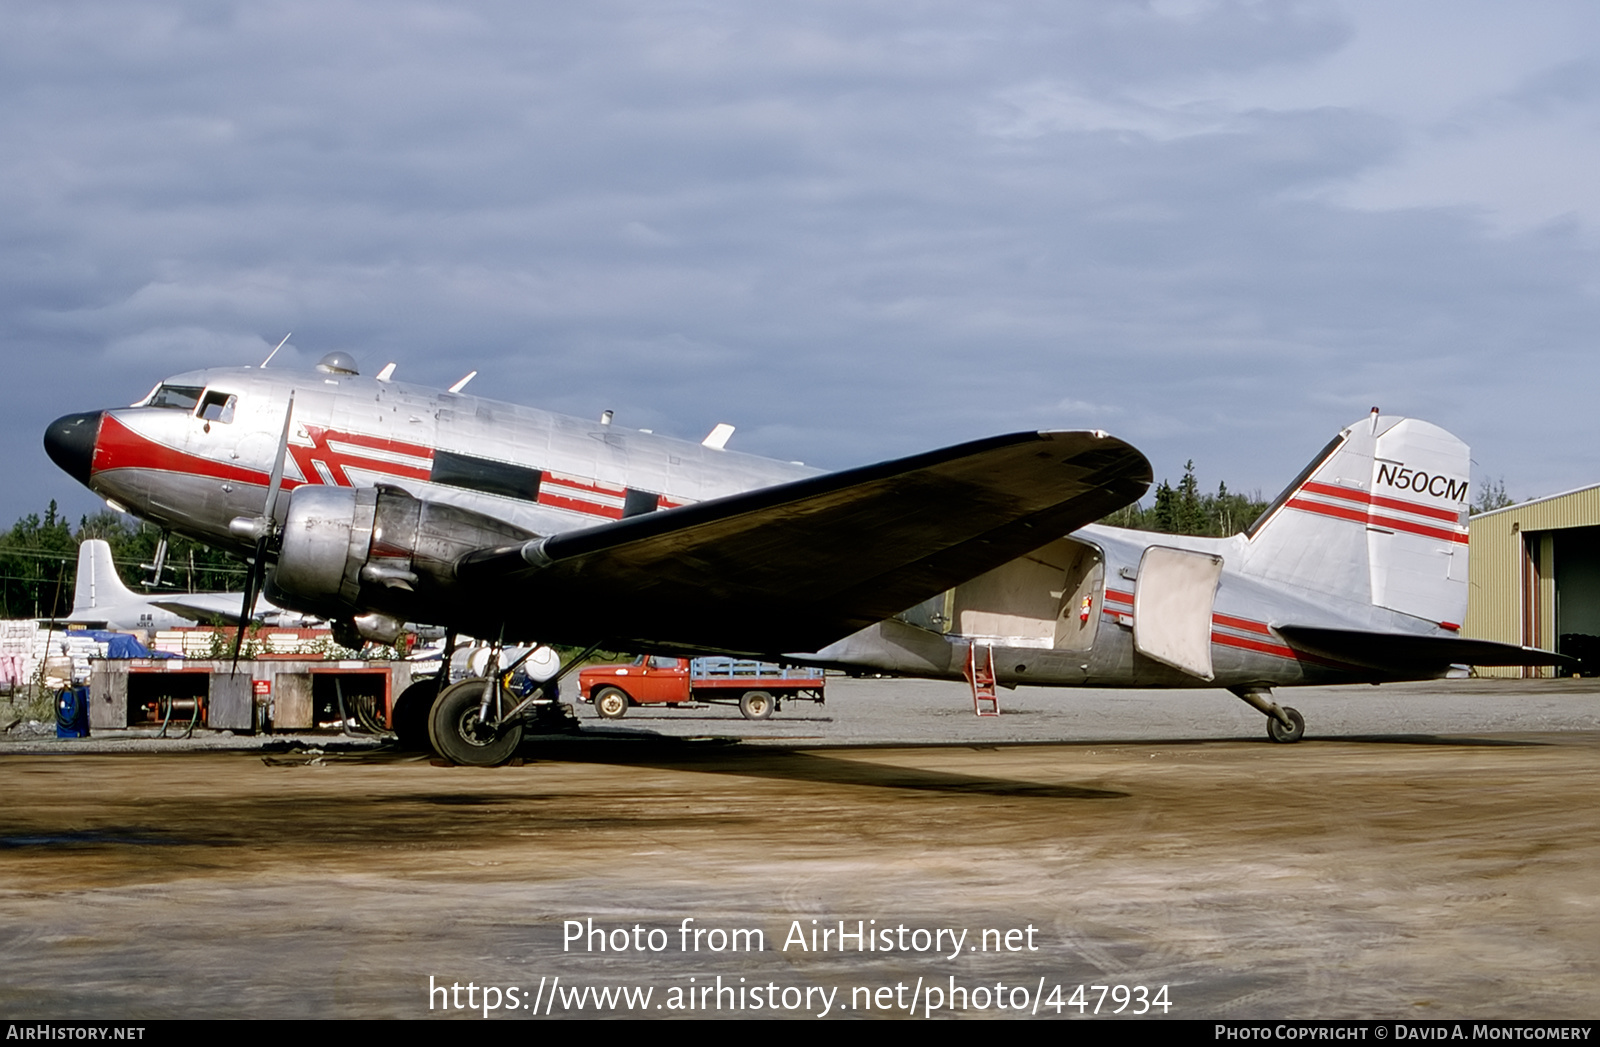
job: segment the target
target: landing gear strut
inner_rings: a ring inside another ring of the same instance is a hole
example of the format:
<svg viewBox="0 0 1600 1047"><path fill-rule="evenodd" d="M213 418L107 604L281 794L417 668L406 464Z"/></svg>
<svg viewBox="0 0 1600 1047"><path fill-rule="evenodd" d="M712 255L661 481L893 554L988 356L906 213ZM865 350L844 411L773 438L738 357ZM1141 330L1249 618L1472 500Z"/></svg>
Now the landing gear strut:
<svg viewBox="0 0 1600 1047"><path fill-rule="evenodd" d="M1273 742L1288 743L1300 741L1304 735L1305 721L1301 713L1292 707L1280 706L1272 700L1270 687L1258 687L1240 686L1229 689L1238 697L1267 716L1267 735Z"/></svg>

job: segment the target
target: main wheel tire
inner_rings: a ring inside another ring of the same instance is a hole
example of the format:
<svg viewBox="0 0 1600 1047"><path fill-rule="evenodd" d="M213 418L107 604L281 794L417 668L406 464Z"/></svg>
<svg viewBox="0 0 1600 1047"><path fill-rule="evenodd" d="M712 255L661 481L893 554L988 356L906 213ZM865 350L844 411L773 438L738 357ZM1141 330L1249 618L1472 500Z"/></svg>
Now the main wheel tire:
<svg viewBox="0 0 1600 1047"><path fill-rule="evenodd" d="M739 710L745 718L751 720L763 720L771 717L774 711L776 703L770 693L758 690L744 692L739 699Z"/></svg>
<svg viewBox="0 0 1600 1047"><path fill-rule="evenodd" d="M482 767L497 766L510 758L522 742L523 728L519 720L493 731L481 722L478 715L484 689L484 679L468 679L448 687L434 704L428 723L430 739L434 749L439 755L457 764ZM511 709L515 703L513 696L502 688L500 698L504 709Z"/></svg>
<svg viewBox="0 0 1600 1047"><path fill-rule="evenodd" d="M1294 708L1285 706L1283 710L1292 723L1292 727L1285 727L1278 718L1268 715L1267 720L1267 731L1269 738L1275 742L1284 743L1292 743L1300 741L1304 735L1305 722L1301 713Z"/></svg>
<svg viewBox="0 0 1600 1047"><path fill-rule="evenodd" d="M429 718L435 700L438 696L437 679L427 678L413 683L404 690L396 700L391 713L391 724L397 740L397 745L400 750L426 752L432 747L429 729Z"/></svg>
<svg viewBox="0 0 1600 1047"><path fill-rule="evenodd" d="M600 716L607 719L622 719L626 714L630 704L629 696L619 688L613 687L605 687L595 694L593 700L594 707Z"/></svg>

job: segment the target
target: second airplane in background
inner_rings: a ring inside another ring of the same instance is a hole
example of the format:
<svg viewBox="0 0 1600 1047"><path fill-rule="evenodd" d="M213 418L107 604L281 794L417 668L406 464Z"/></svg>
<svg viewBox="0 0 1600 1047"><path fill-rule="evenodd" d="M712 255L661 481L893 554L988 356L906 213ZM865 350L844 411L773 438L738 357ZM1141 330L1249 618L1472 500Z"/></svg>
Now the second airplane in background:
<svg viewBox="0 0 1600 1047"><path fill-rule="evenodd" d="M117 572L109 544L101 539L87 539L80 543L77 565L73 608L61 621L84 627L122 631L153 631L181 627L197 622L231 622L238 617L243 594L226 592L196 593L165 591L142 594L130 590ZM255 608L255 619L278 625L284 613L278 607L264 601ZM287 616L298 624L302 616L292 613Z"/></svg>

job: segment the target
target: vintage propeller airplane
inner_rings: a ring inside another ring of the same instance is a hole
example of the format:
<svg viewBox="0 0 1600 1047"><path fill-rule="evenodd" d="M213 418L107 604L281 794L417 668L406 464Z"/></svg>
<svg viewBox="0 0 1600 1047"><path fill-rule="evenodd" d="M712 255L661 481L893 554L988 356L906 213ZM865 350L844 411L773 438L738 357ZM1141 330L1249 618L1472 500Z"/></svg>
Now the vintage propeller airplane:
<svg viewBox="0 0 1600 1047"><path fill-rule="evenodd" d="M1225 687L1264 713L1272 739L1298 741L1304 719L1271 699L1272 686L1441 677L1460 664L1555 664L1551 653L1459 637L1467 596L1468 448L1428 422L1374 414L1342 431L1245 533L1222 539L1180 537L1092 525L1148 490L1151 466L1135 448L1102 432L1027 431L832 474L727 450L725 426L699 444L466 395L393 382L393 365L363 378L347 353L331 353L310 373L251 367L211 369L172 376L132 407L67 415L48 426L44 446L60 467L116 507L251 561L241 620L262 590L278 605L329 619L344 643L393 642L405 622L432 623L482 637L676 653L719 652L858 670L972 681L975 697L983 686ZM495 764L511 757L544 691L519 700L500 685L513 667L396 704L396 722L423 725L439 753L462 764Z"/></svg>

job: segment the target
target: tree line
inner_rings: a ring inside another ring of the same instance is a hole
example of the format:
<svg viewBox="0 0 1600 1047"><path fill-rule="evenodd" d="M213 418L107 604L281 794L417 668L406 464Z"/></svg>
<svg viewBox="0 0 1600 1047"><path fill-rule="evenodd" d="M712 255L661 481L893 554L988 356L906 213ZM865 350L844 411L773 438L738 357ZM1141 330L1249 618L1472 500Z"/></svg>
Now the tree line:
<svg viewBox="0 0 1600 1047"><path fill-rule="evenodd" d="M1147 508L1138 502L1121 509L1098 521L1108 525L1163 533L1218 537L1230 536L1246 529L1264 512L1269 504L1257 490L1251 497L1230 492L1225 483L1219 483L1216 494L1201 494L1191 459L1185 464L1183 477L1175 487L1164 480L1156 489L1153 505ZM1477 481L1477 493L1468 509L1472 515L1517 504L1507 493L1504 477Z"/></svg>
<svg viewBox="0 0 1600 1047"><path fill-rule="evenodd" d="M1099 522L1113 526L1172 534L1218 537L1229 536L1243 531L1265 511L1267 504L1258 491L1249 496L1229 491L1224 481L1214 494L1201 494L1193 460L1185 463L1183 477L1175 487L1164 479L1156 489L1153 504L1148 508L1137 502L1106 516Z"/></svg>
<svg viewBox="0 0 1600 1047"><path fill-rule="evenodd" d="M152 573L141 566L153 563L161 533L155 526L109 511L81 517L76 527L59 510L53 499L45 513L23 516L0 539L0 618L64 617L72 607L79 544L88 538L106 539L122 581L135 591L152 591L144 584ZM245 569L243 563L222 552L175 535L171 537L162 578L162 591L235 591L242 588Z"/></svg>

